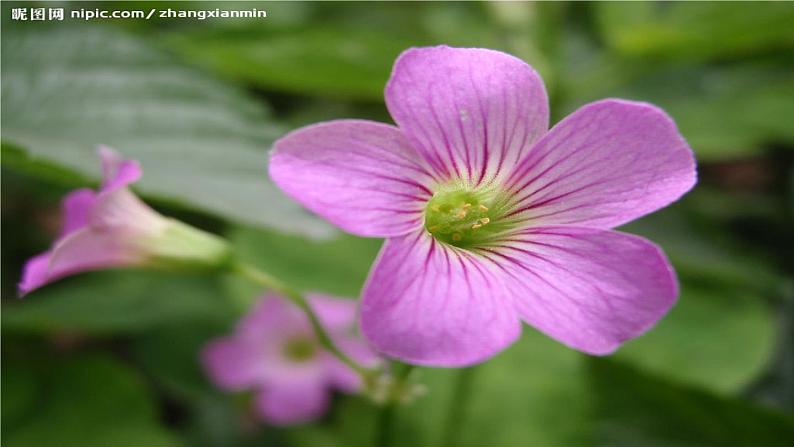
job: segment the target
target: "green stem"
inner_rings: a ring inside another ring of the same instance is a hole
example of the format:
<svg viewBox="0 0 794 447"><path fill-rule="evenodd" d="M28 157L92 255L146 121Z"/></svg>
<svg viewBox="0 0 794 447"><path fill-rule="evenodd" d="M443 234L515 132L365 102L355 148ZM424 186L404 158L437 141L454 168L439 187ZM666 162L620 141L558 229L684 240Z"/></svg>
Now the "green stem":
<svg viewBox="0 0 794 447"><path fill-rule="evenodd" d="M464 423L466 407L470 396L470 389L475 370L475 366L462 369L458 372L451 399L442 439L441 447L454 447L459 445L459 438L462 427Z"/></svg>
<svg viewBox="0 0 794 447"><path fill-rule="evenodd" d="M400 363L395 361L391 361L393 381L391 387L385 401L380 409L378 417L375 445L379 447L390 447L392 444L392 433L396 407L400 403L400 399L404 392L408 377L414 368L414 365Z"/></svg>
<svg viewBox="0 0 794 447"><path fill-rule="evenodd" d="M374 375L375 371L364 367L360 365L339 349L334 343L320 322L318 316L311 307L303 294L293 289L267 273L247 264L241 263L235 263L232 270L239 275L253 282L266 288L271 289L285 296L300 308L308 317L317 338L322 347L336 357L342 362L362 376L365 381Z"/></svg>
<svg viewBox="0 0 794 447"><path fill-rule="evenodd" d="M373 445L380 447L390 447L392 443L392 439L391 436L394 418L395 406L393 402L388 402L380 409L377 422L376 441Z"/></svg>

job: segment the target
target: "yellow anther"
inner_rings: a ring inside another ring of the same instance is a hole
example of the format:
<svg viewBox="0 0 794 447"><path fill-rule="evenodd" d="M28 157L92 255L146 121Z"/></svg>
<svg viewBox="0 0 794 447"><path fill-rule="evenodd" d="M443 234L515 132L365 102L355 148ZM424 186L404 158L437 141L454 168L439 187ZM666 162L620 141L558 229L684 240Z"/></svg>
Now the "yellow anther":
<svg viewBox="0 0 794 447"><path fill-rule="evenodd" d="M465 210L461 210L456 214L456 218L461 219L462 219L467 216L467 211Z"/></svg>
<svg viewBox="0 0 794 447"><path fill-rule="evenodd" d="M435 226L431 226L428 230L432 233L438 230L440 226L436 225Z"/></svg>
<svg viewBox="0 0 794 447"><path fill-rule="evenodd" d="M481 218L480 221L483 224L481 225L485 225L489 223L490 221L490 219L486 217L485 218Z"/></svg>
<svg viewBox="0 0 794 447"><path fill-rule="evenodd" d="M459 241L462 239L462 235L459 233L453 233L452 236L452 240L455 241Z"/></svg>
<svg viewBox="0 0 794 447"><path fill-rule="evenodd" d="M463 209L467 209L471 207L473 205L470 203L465 203L462 207Z"/></svg>
<svg viewBox="0 0 794 447"><path fill-rule="evenodd" d="M472 225L471 229L474 230L475 230L482 227L482 224L476 223Z"/></svg>
<svg viewBox="0 0 794 447"><path fill-rule="evenodd" d="M479 210L483 212L487 212L488 210L489 209L485 206L481 204L479 206Z"/></svg>

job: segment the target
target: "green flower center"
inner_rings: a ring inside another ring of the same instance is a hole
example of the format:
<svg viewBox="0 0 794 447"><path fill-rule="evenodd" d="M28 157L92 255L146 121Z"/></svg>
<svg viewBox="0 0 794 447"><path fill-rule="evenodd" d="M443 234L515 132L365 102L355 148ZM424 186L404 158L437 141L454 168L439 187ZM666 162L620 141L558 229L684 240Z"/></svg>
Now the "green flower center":
<svg viewBox="0 0 794 447"><path fill-rule="evenodd" d="M503 214L502 205L497 194L487 191L452 190L437 192L427 204L425 211L425 228L436 240L458 247L467 248L486 242L496 234L505 230L505 223L500 219Z"/></svg>
<svg viewBox="0 0 794 447"><path fill-rule="evenodd" d="M299 337L301 338L294 338L287 341L283 348L283 355L289 360L295 362L302 362L307 361L313 358L317 350L317 346L315 341L309 338Z"/></svg>

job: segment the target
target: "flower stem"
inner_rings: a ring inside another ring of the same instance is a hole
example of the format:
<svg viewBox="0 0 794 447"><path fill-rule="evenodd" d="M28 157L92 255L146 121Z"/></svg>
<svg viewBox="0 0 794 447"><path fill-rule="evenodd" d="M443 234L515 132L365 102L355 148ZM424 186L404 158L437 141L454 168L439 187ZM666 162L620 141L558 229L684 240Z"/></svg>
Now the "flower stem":
<svg viewBox="0 0 794 447"><path fill-rule="evenodd" d="M414 367L413 365L392 361L391 365L393 381L383 404L380 409L377 422L376 441L374 445L381 447L389 447L393 444L391 435L393 428L396 408L400 402L407 380Z"/></svg>
<svg viewBox="0 0 794 447"><path fill-rule="evenodd" d="M474 377L475 367L468 367L458 371L451 399L443 434L441 446L446 447L454 447L459 445L459 439L461 428L465 422L465 413L470 395L470 391L473 375Z"/></svg>
<svg viewBox="0 0 794 447"><path fill-rule="evenodd" d="M315 334L322 347L333 355L346 365L361 375L363 380L367 381L377 373L375 371L360 365L348 356L337 347L320 322L318 316L311 307L303 294L291 288L273 276L248 264L238 262L233 264L232 271L242 277L259 285L272 290L283 295L289 299L303 311L309 319Z"/></svg>

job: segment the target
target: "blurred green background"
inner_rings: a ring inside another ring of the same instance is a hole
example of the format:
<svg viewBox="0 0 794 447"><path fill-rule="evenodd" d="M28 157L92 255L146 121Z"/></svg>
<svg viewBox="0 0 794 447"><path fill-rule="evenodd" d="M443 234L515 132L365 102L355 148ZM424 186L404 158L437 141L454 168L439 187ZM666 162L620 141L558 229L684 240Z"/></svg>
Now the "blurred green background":
<svg viewBox="0 0 794 447"><path fill-rule="evenodd" d="M229 278L125 271L91 273L67 279L18 301L14 290L24 259L45 249L59 226L59 198L71 188L96 184L99 173L94 147L102 142L143 163L145 176L135 189L160 210L230 238L243 256L303 289L356 297L381 242L341 235L282 196L265 177L269 144L288 129L316 121L351 117L390 121L381 94L395 57L406 47L439 44L495 48L515 54L541 71L551 98L553 123L589 100L612 96L654 102L671 113L698 156L700 184L679 203L623 228L661 243L675 265L683 288L680 302L654 330L607 358L590 358L570 350L527 328L520 342L492 360L470 370L420 369L418 379L427 385L427 395L398 411L393 434L400 446L790 446L794 437L794 3L322 3L2 2L2 442L8 446L373 446L378 412L362 397L336 396L332 411L316 424L280 430L256 423L246 395L230 396L213 389L197 365L197 350L209 339L231 329L240 303L258 292ZM168 9L266 9L267 19L224 19L70 20L70 9ZM24 22L11 20L12 7L65 7L65 21Z"/></svg>

